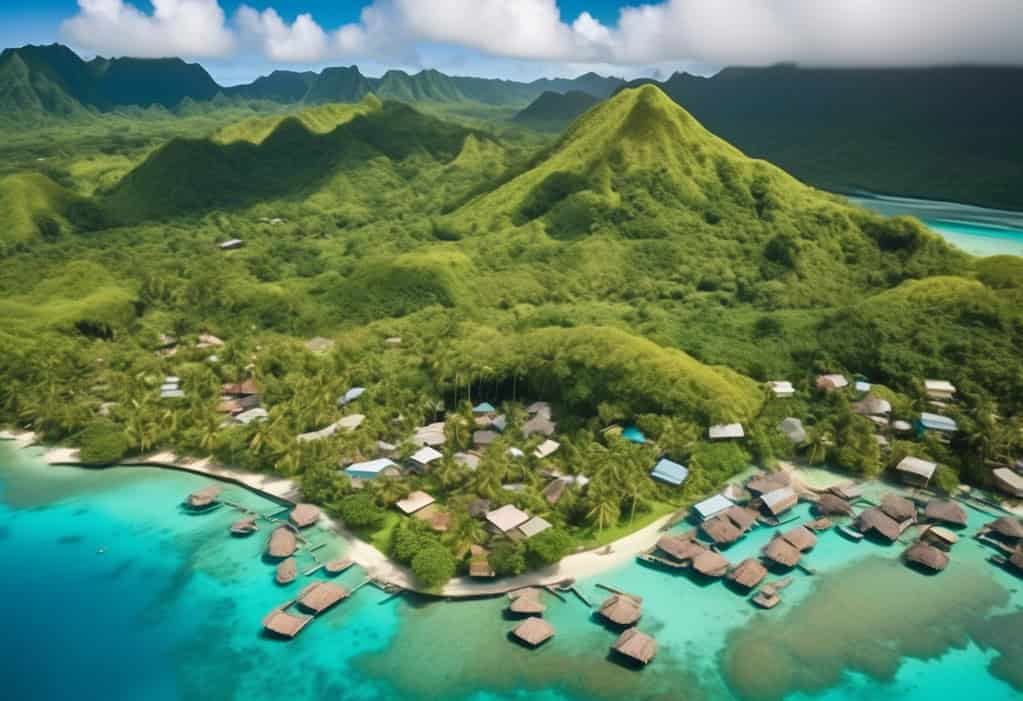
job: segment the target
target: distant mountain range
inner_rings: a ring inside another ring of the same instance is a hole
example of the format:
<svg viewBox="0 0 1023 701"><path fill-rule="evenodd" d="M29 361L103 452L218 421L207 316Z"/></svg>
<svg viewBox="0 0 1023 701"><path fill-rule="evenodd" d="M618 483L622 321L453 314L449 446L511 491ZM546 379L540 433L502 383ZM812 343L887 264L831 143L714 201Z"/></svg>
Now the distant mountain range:
<svg viewBox="0 0 1023 701"><path fill-rule="evenodd" d="M524 106L545 92L580 91L601 99L609 96L624 84L625 80L588 74L572 79L543 79L526 83L505 80L450 76L431 69L413 75L400 71L390 71L380 78L365 77L357 67L332 67L319 72L276 71L249 84L229 87L220 86L202 66L175 59L97 58L87 62L65 46L56 44L4 50L0 57L0 113L22 117L69 116L108 111L127 106L148 107L155 105L172 108L187 100L202 102L221 96L291 103L359 102L369 94L410 102L451 102L468 101L505 106Z"/></svg>
<svg viewBox="0 0 1023 701"><path fill-rule="evenodd" d="M549 92L544 93L513 118L516 123L536 129L544 130L559 131L596 104L602 100L589 93L573 90L565 93Z"/></svg>

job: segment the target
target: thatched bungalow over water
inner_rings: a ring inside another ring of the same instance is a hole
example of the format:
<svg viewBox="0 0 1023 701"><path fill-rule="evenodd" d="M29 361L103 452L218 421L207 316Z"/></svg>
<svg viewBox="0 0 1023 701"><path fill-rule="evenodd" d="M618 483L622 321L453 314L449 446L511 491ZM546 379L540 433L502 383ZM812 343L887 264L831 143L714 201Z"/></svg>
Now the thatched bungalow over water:
<svg viewBox="0 0 1023 701"><path fill-rule="evenodd" d="M791 481L790 475L785 472L770 472L760 474L752 478L746 483L746 487L749 492L755 495L762 495L790 485Z"/></svg>
<svg viewBox="0 0 1023 701"><path fill-rule="evenodd" d="M613 645L612 650L619 654L643 664L648 664L655 656L657 652L657 644L654 639L635 628L630 628L622 633Z"/></svg>
<svg viewBox="0 0 1023 701"><path fill-rule="evenodd" d="M995 483L999 490L1008 495L1018 498L1023 498L1023 475L1009 468L997 468L992 473Z"/></svg>
<svg viewBox="0 0 1023 701"><path fill-rule="evenodd" d="M925 518L931 521L937 522L959 527L965 527L968 522L968 517L964 508L959 504L951 500L931 499L926 505L924 514Z"/></svg>
<svg viewBox="0 0 1023 701"><path fill-rule="evenodd" d="M763 579L767 576L767 570L761 562L754 558L748 558L740 563L727 574L726 579L730 582L747 590L751 590L760 584Z"/></svg>
<svg viewBox="0 0 1023 701"><path fill-rule="evenodd" d="M931 525L922 532L919 538L923 541L944 550L949 550L958 540L958 536L948 529L941 527Z"/></svg>
<svg viewBox="0 0 1023 701"><path fill-rule="evenodd" d="M820 516L852 516L853 512L852 506L845 500L833 494L827 493L821 495L813 507L813 511Z"/></svg>
<svg viewBox="0 0 1023 701"><path fill-rule="evenodd" d="M669 556L671 558L681 563L691 560L702 552L706 550L702 545L696 542L691 538L679 536L666 535L661 537L656 544L657 549Z"/></svg>
<svg viewBox="0 0 1023 701"><path fill-rule="evenodd" d="M937 468L935 463L927 461L912 456L908 456L899 462L895 469L903 482L912 486L921 487L926 487L933 476Z"/></svg>
<svg viewBox="0 0 1023 701"><path fill-rule="evenodd" d="M320 508L312 504L305 503L301 503L296 505L289 515L289 521L299 528L306 528L316 523L322 514Z"/></svg>
<svg viewBox="0 0 1023 701"><path fill-rule="evenodd" d="M603 602L598 612L602 616L609 621L617 625L631 625L640 619L642 614L641 603L634 598L623 594L614 594Z"/></svg>
<svg viewBox="0 0 1023 701"><path fill-rule="evenodd" d="M949 562L949 558L946 553L930 544L923 542L917 542L907 549L904 553L903 557L908 564L912 565L935 572L943 571L947 566Z"/></svg>
<svg viewBox="0 0 1023 701"><path fill-rule="evenodd" d="M210 485L189 495L187 502L188 507L192 509L198 510L207 508L217 503L217 499L222 492L222 488L218 485Z"/></svg>
<svg viewBox="0 0 1023 701"><path fill-rule="evenodd" d="M280 608L276 608L265 616L262 623L265 629L277 635L291 639L295 637L307 624L313 620L313 616L297 616L286 612Z"/></svg>
<svg viewBox="0 0 1023 701"><path fill-rule="evenodd" d="M985 526L985 530L990 534L1002 540L1013 543L1023 540L1023 525L1018 518L1007 516L1003 516L990 523Z"/></svg>
<svg viewBox="0 0 1023 701"><path fill-rule="evenodd" d="M763 550L764 556L772 562L782 567L789 568L795 567L800 561L802 556L800 550L782 538L776 535Z"/></svg>
<svg viewBox="0 0 1023 701"><path fill-rule="evenodd" d="M887 515L897 522L902 523L915 519L917 515L917 508L914 503L903 497L891 494L885 496L882 500L879 508Z"/></svg>
<svg viewBox="0 0 1023 701"><path fill-rule="evenodd" d="M290 527L282 525L274 529L270 536L267 548L267 555L272 558L279 559L291 557L297 549L297 537Z"/></svg>
<svg viewBox="0 0 1023 701"><path fill-rule="evenodd" d="M738 529L744 533L752 528L756 523L758 519L758 515L754 510L739 506L733 506L722 513L721 515L733 523Z"/></svg>
<svg viewBox="0 0 1023 701"><path fill-rule="evenodd" d="M242 536L250 535L258 529L255 517L250 516L239 520L233 523L230 528L231 535Z"/></svg>
<svg viewBox="0 0 1023 701"><path fill-rule="evenodd" d="M694 505L693 509L697 517L701 520L707 520L735 506L734 502L721 494L717 494Z"/></svg>
<svg viewBox="0 0 1023 701"><path fill-rule="evenodd" d="M812 531L803 526L799 526L784 533L780 536L783 540L797 549L802 552L812 549L817 543L817 537Z"/></svg>
<svg viewBox="0 0 1023 701"><path fill-rule="evenodd" d="M537 647L555 635L555 629L547 622L541 618L535 617L530 617L518 624L511 632L513 636L522 642L532 647Z"/></svg>
<svg viewBox="0 0 1023 701"><path fill-rule="evenodd" d="M300 593L297 600L300 607L317 615L328 609L349 596L348 590L341 586L330 582L318 581L306 586Z"/></svg>
<svg viewBox="0 0 1023 701"><path fill-rule="evenodd" d="M890 542L897 540L903 530L899 523L894 520L879 508L871 508L861 512L856 519L856 526L858 530L866 535L873 534Z"/></svg>
<svg viewBox="0 0 1023 701"><path fill-rule="evenodd" d="M539 590L531 587L511 592L508 595L510 602L508 609L511 613L518 615L542 615L547 607L542 603Z"/></svg>
<svg viewBox="0 0 1023 701"><path fill-rule="evenodd" d="M700 530L718 546L725 546L733 544L742 537L743 531L735 525L732 521L722 514L701 523Z"/></svg>
<svg viewBox="0 0 1023 701"><path fill-rule="evenodd" d="M275 574L275 579L278 584L288 584L294 581L297 576L297 565L293 557L289 557L278 564Z"/></svg>
<svg viewBox="0 0 1023 701"><path fill-rule="evenodd" d="M730 567L728 560L718 553L711 550L706 550L693 558L692 565L693 570L706 577L713 578L719 578L724 576L728 571Z"/></svg>
<svg viewBox="0 0 1023 701"><path fill-rule="evenodd" d="M329 561L324 567L324 569L328 575L335 576L342 573L352 567L354 564L353 560L346 558L342 558Z"/></svg>
<svg viewBox="0 0 1023 701"><path fill-rule="evenodd" d="M798 496L794 490L790 487L782 487L762 495L761 498L764 508L770 515L777 517L793 508L798 502Z"/></svg>

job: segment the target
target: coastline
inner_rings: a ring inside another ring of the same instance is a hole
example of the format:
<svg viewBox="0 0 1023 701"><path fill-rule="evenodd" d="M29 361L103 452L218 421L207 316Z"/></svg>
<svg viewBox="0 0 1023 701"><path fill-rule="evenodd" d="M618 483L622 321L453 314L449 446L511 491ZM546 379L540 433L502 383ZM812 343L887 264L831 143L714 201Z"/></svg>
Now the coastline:
<svg viewBox="0 0 1023 701"><path fill-rule="evenodd" d="M491 582L485 582L466 577L451 579L440 591L423 589L416 581L410 569L395 562L371 544L361 539L336 520L323 514L320 521L346 543L348 557L377 581L422 595L450 599L468 599L499 596L529 586L544 587L569 579L591 578L622 566L655 544L675 514L667 514L641 529L607 545L594 549L568 555L559 562L546 568ZM151 467L192 473L241 487L273 501L294 504L301 500L301 486L294 480L225 467L208 458L198 459L181 457L170 450L117 463L121 467ZM52 466L87 467L80 460L76 448L52 447L45 451L42 461ZM3 432L0 436L20 449L35 445L35 434L28 432Z"/></svg>

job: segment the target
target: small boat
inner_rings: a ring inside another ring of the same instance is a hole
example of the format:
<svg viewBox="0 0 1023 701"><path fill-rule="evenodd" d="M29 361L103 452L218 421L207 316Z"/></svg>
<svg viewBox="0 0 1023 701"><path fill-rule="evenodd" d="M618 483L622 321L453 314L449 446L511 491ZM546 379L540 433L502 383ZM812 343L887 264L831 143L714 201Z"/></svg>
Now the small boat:
<svg viewBox="0 0 1023 701"><path fill-rule="evenodd" d="M857 542L863 539L863 533L847 525L839 525L836 530L850 540Z"/></svg>
<svg viewBox="0 0 1023 701"><path fill-rule="evenodd" d="M297 576L297 567L294 558L287 558L278 565L276 571L275 578L278 584L284 585L293 582Z"/></svg>
<svg viewBox="0 0 1023 701"><path fill-rule="evenodd" d="M350 559L344 558L346 559L338 559L328 562L324 567L325 571L330 575L336 575L340 574L353 566L354 562Z"/></svg>

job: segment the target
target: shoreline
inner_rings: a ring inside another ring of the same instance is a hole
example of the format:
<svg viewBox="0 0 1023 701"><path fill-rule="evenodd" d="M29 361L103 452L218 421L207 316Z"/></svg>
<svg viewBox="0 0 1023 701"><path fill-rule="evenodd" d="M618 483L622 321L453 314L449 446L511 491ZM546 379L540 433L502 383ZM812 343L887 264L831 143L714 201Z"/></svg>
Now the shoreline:
<svg viewBox="0 0 1023 701"><path fill-rule="evenodd" d="M338 521L324 514L319 521L347 544L347 555L373 578L411 592L430 597L450 599L469 599L500 596L512 591L530 586L544 587L569 579L591 578L626 564L642 552L655 545L665 527L676 515L667 514L644 527L607 545L594 549L570 554L554 565L513 577L487 582L465 577L452 578L440 591L422 589L416 582L411 570L395 562L371 544L359 538ZM225 467L216 463L210 458L183 458L170 450L119 462L116 467L147 467L179 471L210 478L244 488L270 500L294 505L302 498L300 486L295 480ZM46 465L89 468L79 460L77 448L53 447L46 450L41 459ZM35 445L35 434L28 432L2 432L0 436L22 449Z"/></svg>

